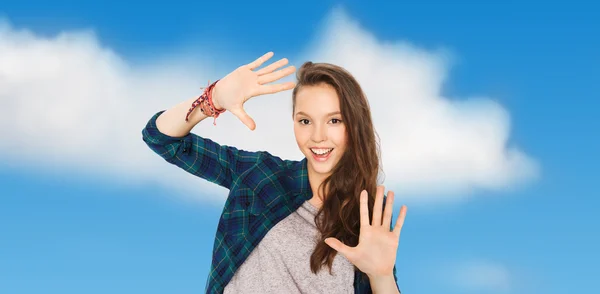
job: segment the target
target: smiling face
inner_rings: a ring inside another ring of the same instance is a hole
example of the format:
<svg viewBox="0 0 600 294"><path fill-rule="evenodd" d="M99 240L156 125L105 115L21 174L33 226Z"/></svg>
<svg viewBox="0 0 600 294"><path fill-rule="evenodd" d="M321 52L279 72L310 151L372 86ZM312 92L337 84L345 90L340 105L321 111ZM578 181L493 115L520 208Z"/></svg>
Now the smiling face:
<svg viewBox="0 0 600 294"><path fill-rule="evenodd" d="M327 84L322 83L314 86L304 86L297 93L293 118L294 120L294 130L296 141L302 153L307 157L309 173L323 177L328 176L339 161L344 153L346 148L346 129L340 111L340 104L338 96L334 88Z"/></svg>
<svg viewBox="0 0 600 294"><path fill-rule="evenodd" d="M380 163L379 143L372 120L370 107L366 96L357 80L345 68L329 63L314 63L308 60L297 71L297 83L292 93L292 113L295 137L299 148L307 159L308 181L312 190L312 202L320 205L322 221L316 222L318 230L322 237L335 235L349 244L357 244L360 228L356 224L356 220L360 219L360 195L363 190L367 191L369 196L368 205L372 211L377 186ZM316 273L326 264L331 270L332 262L338 252L321 240L315 247L310 263L312 272ZM321 156L314 153L322 153L327 151L331 152ZM322 148L326 150L315 150Z"/></svg>

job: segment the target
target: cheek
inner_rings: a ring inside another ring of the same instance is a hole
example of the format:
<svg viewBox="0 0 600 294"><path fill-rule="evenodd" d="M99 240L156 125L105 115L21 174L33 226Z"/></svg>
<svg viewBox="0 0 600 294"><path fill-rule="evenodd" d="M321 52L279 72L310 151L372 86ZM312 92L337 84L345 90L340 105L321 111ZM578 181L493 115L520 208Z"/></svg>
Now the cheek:
<svg viewBox="0 0 600 294"><path fill-rule="evenodd" d="M347 137L346 135L345 128L337 128L330 134L331 138L331 139L338 148L343 148L345 149Z"/></svg>
<svg viewBox="0 0 600 294"><path fill-rule="evenodd" d="M305 144L307 139L309 136L309 134L307 134L307 128L302 128L296 125L294 127L294 133L297 144L300 146Z"/></svg>

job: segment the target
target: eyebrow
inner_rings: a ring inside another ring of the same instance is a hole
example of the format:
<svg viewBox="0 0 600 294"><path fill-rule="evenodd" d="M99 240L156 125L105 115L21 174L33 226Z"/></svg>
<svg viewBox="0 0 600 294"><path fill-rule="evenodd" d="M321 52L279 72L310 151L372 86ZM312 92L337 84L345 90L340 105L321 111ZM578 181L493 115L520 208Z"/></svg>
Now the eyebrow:
<svg viewBox="0 0 600 294"><path fill-rule="evenodd" d="M340 111L336 111L334 112L328 113L327 116L331 116L336 115L341 113ZM301 115L305 116L310 117L309 115L301 111L295 114L297 115Z"/></svg>

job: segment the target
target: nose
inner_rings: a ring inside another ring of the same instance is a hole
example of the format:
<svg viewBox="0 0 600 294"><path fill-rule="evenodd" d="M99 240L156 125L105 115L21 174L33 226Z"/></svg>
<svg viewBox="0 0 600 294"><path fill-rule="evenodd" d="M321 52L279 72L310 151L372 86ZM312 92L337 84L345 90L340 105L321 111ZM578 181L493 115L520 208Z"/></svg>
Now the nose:
<svg viewBox="0 0 600 294"><path fill-rule="evenodd" d="M324 125L318 124L314 124L314 126L313 131L311 135L311 139L312 141L317 143L325 141L327 138L327 133L326 126Z"/></svg>

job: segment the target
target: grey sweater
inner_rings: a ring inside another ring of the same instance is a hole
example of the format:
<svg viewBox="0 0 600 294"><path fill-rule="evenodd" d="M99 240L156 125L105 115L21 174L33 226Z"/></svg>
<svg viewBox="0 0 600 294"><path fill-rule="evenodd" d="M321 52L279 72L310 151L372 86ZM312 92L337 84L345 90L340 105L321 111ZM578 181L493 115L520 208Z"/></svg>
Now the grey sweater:
<svg viewBox="0 0 600 294"><path fill-rule="evenodd" d="M310 271L310 257L316 244L318 233L314 220L318 209L307 201L298 210L279 222L269 231L236 272L224 290L224 294L243 293L253 294L262 293L353 293L354 267L344 256L338 253L334 259L332 271L333 275L329 273L328 267L324 266L316 275Z"/></svg>

